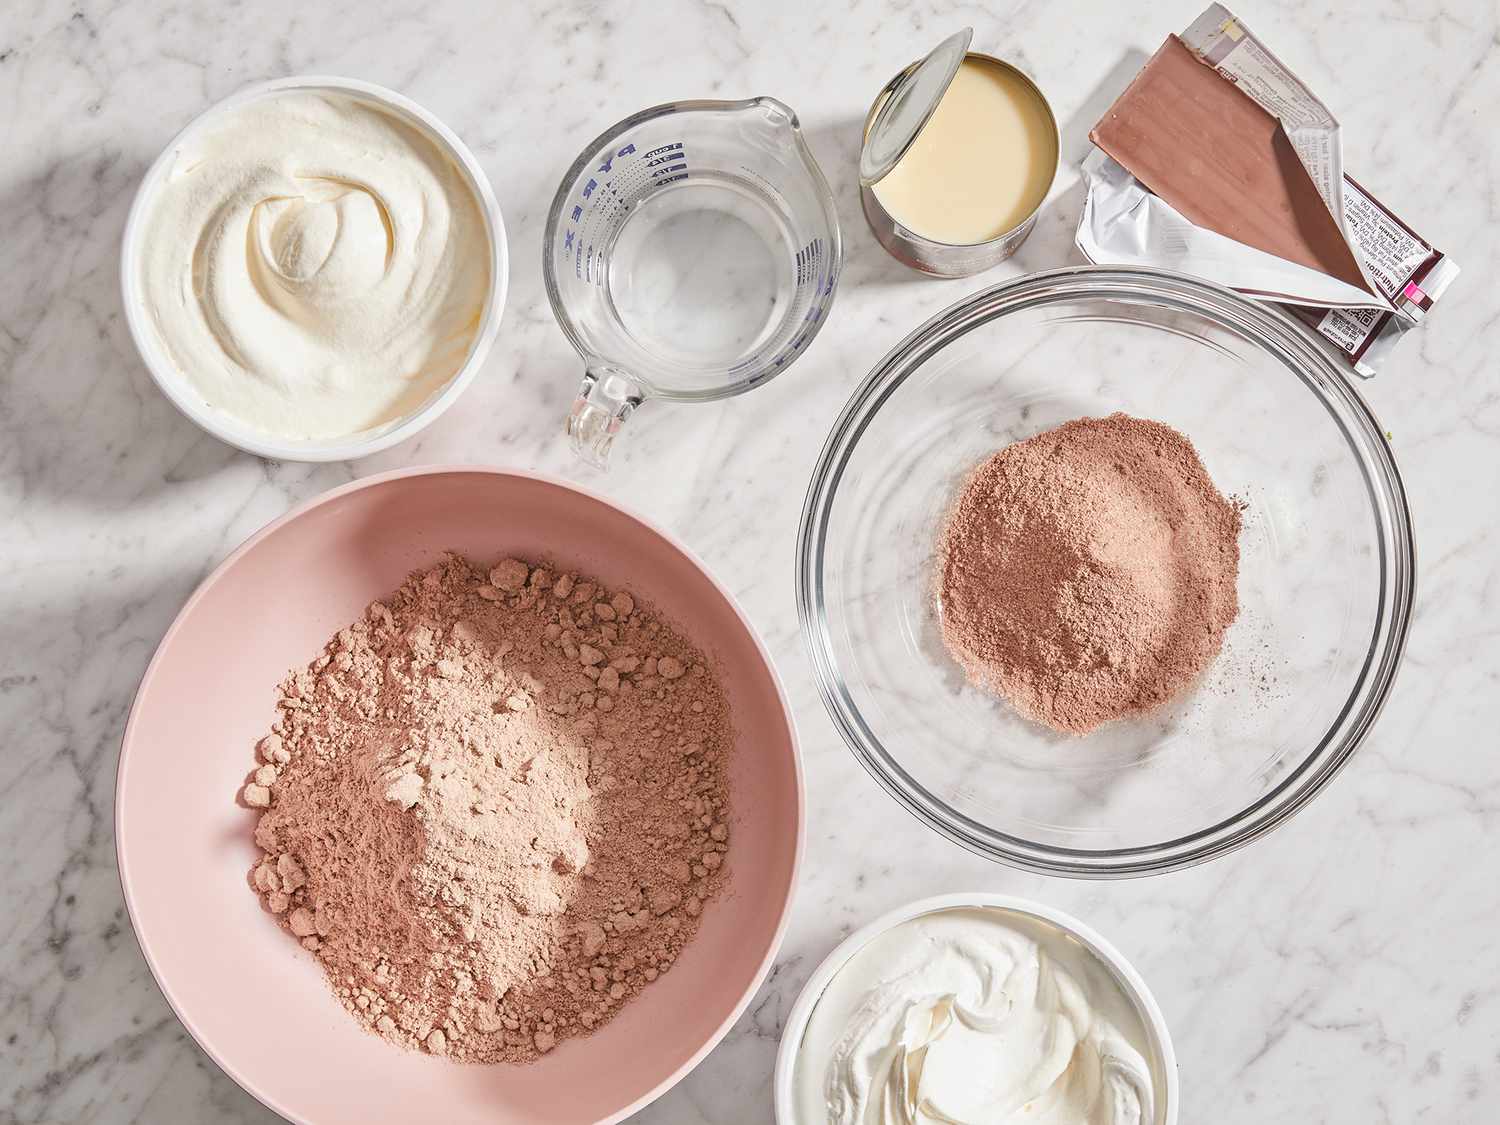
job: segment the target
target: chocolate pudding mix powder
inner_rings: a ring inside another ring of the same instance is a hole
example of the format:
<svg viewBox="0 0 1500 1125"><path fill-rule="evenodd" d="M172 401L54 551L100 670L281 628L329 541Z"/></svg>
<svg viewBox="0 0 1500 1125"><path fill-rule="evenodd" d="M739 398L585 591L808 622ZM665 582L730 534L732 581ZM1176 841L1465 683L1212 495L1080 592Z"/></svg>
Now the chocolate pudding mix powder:
<svg viewBox="0 0 1500 1125"><path fill-rule="evenodd" d="M1218 492L1189 440L1166 425L1115 413L1107 418L1075 420L1002 449L976 468L965 483L941 534L937 583L944 642L974 684L1003 696L1023 715L1062 733L1084 734L1108 721L1149 712L1184 692L1218 654L1225 632L1236 617L1241 509Z"/></svg>
<svg viewBox="0 0 1500 1125"><path fill-rule="evenodd" d="M726 698L703 654L629 593L509 558L486 572L454 555L404 585L330 640L321 656L281 684L280 719L257 747L261 761L242 798L261 812L254 839L263 853L249 879L279 923L319 959L338 998L362 1024L397 1043L466 1061L529 1062L566 1037L590 1032L671 967L724 879L729 837L727 775L732 736Z"/></svg>

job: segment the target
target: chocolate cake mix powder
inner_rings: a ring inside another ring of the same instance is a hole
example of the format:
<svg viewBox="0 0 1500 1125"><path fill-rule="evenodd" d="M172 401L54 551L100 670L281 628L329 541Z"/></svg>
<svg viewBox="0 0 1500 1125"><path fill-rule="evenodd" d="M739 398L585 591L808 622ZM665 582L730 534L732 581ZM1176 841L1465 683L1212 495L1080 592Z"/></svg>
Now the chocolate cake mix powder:
<svg viewBox="0 0 1500 1125"><path fill-rule="evenodd" d="M1078 419L1002 449L977 467L964 484L940 537L937 583L944 642L974 684L1003 696L1024 716L1066 734L1084 734L1111 720L1147 713L1183 693L1216 656L1236 615L1241 509L1218 492L1188 438L1162 423L1115 414L1103 419Z"/></svg>
<svg viewBox="0 0 1500 1125"><path fill-rule="evenodd" d="M254 835L262 854L249 875L267 910L320 961L337 996L359 1021L393 1042L466 1061L526 1062L598 1026L671 967L724 880L729 841L727 768L733 740L725 696L704 653L628 592L510 558L486 571L454 555L417 575L330 640L321 656L281 684L280 719L258 746L260 763L241 796L261 811Z"/></svg>

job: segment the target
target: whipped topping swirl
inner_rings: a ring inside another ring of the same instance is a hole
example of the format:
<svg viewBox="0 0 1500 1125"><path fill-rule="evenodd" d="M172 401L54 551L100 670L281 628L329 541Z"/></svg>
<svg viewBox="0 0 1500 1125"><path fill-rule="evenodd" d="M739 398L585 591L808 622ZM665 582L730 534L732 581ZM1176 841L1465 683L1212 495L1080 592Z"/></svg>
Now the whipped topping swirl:
<svg viewBox="0 0 1500 1125"><path fill-rule="evenodd" d="M873 939L839 971L815 1010L799 1057L801 1125L1047 1125L1148 1125L1155 1120L1151 1067L1107 1010L1142 1044L1145 1032L1115 984L1112 996L1093 995L1036 937L1007 925L1012 916L996 909L951 909L911 920ZM1093 986L1112 977L1100 966L1088 975ZM1064 957L1094 956L1075 944Z"/></svg>
<svg viewBox="0 0 1500 1125"><path fill-rule="evenodd" d="M206 402L257 431L295 440L335 438L384 426L412 412L462 368L478 329L490 284L488 237L474 192L450 156L410 122L374 102L352 94L287 90L263 96L237 108L181 145L145 220L140 278L145 310L165 353Z"/></svg>

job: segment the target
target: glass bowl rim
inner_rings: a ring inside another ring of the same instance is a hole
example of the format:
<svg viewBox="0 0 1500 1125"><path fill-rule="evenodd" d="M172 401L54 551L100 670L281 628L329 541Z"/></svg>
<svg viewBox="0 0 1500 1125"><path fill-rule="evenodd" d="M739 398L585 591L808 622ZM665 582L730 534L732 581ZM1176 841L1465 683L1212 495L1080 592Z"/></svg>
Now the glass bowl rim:
<svg viewBox="0 0 1500 1125"><path fill-rule="evenodd" d="M1287 314L1214 284L1167 271L1105 266L1073 266L1027 275L973 293L933 315L890 350L851 394L824 443L810 481L799 525L795 582L800 629L825 707L849 749L880 786L929 828L973 852L1014 867L1042 874L1091 879L1143 876L1187 868L1234 851L1270 832L1306 806L1343 768L1369 732L1389 696L1404 652L1414 604L1416 560L1410 509L1403 480L1385 432L1361 394L1307 330ZM1100 299L1150 305L1206 318L1272 355L1319 398L1351 440L1351 451L1363 472L1380 543L1378 616L1371 645L1353 690L1322 739L1274 786L1240 811L1191 833L1156 843L1104 849L1071 848L1039 843L992 828L958 811L919 783L882 744L863 718L839 672L829 630L823 578L828 528L840 481L866 427L889 398L932 357L974 329L1015 311L1081 300Z"/></svg>

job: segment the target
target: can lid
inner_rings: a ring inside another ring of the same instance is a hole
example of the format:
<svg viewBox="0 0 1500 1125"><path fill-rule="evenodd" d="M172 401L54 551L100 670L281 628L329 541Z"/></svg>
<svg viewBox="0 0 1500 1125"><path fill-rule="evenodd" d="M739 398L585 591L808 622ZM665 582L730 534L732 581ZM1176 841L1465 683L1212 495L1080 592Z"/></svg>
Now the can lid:
<svg viewBox="0 0 1500 1125"><path fill-rule="evenodd" d="M900 78L879 109L867 132L860 159L860 178L863 185L871 185L888 174L905 154L929 120L965 58L974 31L967 27L943 41L912 69Z"/></svg>

